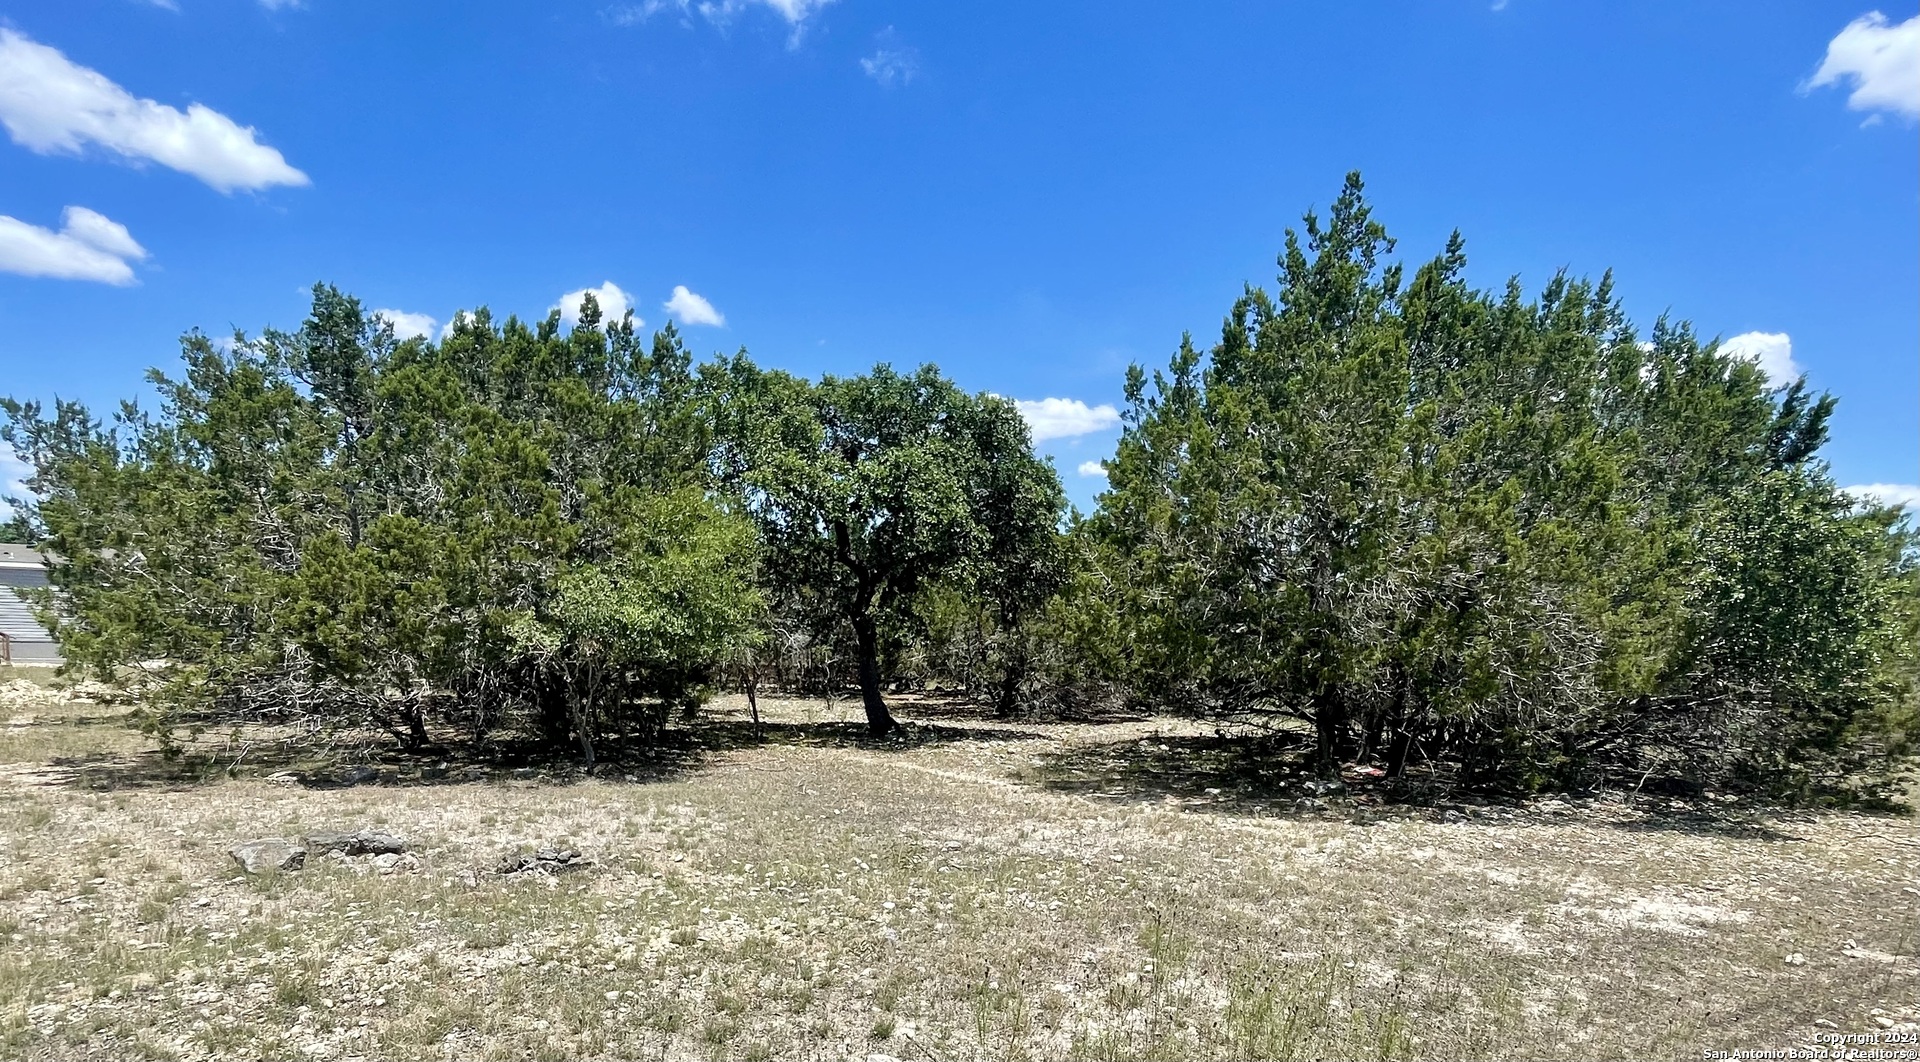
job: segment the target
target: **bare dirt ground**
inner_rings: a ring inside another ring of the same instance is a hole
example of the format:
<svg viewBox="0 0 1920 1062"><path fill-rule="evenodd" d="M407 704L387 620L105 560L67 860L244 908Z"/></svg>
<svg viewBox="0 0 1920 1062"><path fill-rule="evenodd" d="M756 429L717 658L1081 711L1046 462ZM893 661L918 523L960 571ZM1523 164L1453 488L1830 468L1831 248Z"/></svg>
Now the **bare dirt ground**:
<svg viewBox="0 0 1920 1062"><path fill-rule="evenodd" d="M191 777L160 761L112 708L0 678L0 1057L28 1059L678 1059L1701 1058L1703 1051L1811 1046L1836 1033L1897 1037L1920 1029L1920 822L1910 815L1759 814L1735 805L1618 797L1410 809L1307 795L1251 773L1207 727L1161 719L1089 726L991 723L903 702L909 734L889 744L862 740L849 704L763 699L764 741L727 699L668 750L588 779L562 773L388 761L363 785L310 787L252 748L236 773ZM405 857L315 856L299 871L248 877L225 851L235 841L358 828L384 829L410 843ZM562 875L496 873L505 851L570 847L593 865ZM221 734L199 744L231 758L247 746Z"/></svg>

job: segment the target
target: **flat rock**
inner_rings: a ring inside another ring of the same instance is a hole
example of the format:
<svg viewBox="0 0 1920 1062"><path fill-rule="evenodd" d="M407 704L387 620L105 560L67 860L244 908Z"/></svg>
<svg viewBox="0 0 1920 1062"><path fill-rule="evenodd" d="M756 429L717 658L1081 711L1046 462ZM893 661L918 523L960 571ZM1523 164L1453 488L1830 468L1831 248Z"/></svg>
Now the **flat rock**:
<svg viewBox="0 0 1920 1062"><path fill-rule="evenodd" d="M266 838L236 843L227 852L240 864L246 873L256 875L301 869L306 861L307 849L296 842L281 838Z"/></svg>
<svg viewBox="0 0 1920 1062"><path fill-rule="evenodd" d="M309 834L305 837L306 847L317 854L337 851L349 856L399 854L405 851L407 846L401 838L383 832L363 829L351 832L320 832Z"/></svg>

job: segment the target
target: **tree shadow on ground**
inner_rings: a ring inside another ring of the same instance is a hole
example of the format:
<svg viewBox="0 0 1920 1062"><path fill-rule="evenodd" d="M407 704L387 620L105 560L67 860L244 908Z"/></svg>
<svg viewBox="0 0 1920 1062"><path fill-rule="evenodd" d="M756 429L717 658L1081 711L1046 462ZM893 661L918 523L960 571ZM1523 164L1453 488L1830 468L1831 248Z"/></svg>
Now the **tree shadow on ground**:
<svg viewBox="0 0 1920 1062"><path fill-rule="evenodd" d="M1117 803L1159 802L1205 813L1371 823L1399 819L1512 826L1590 824L1637 832L1686 833L1779 842L1804 840L1789 830L1808 812L1762 801L1647 796L1617 791L1530 794L1461 787L1446 765L1410 770L1405 780L1390 779L1377 769L1345 764L1337 781L1321 778L1310 768L1311 737L1303 734L1244 736L1218 732L1201 736L1158 735L1113 742L1076 742L1034 757L1034 765L1021 771L1017 780L1051 791Z"/></svg>
<svg viewBox="0 0 1920 1062"><path fill-rule="evenodd" d="M1043 739L1043 733L1004 726L906 721L885 738L874 738L862 722L753 721L735 716L702 716L670 726L649 738L617 732L601 735L596 744L597 761L593 772L585 771L576 748L512 734L498 735L481 745L453 740L411 751L386 734L364 734L327 744L293 738L196 743L169 754L161 749L55 757L42 764L17 767L13 773L27 782L94 791L192 788L238 777L268 778L312 790L391 786L406 787L487 783L566 785L591 779L616 783L654 783L688 778L710 765L715 757L734 751L771 746L902 751L941 744ZM118 717L102 717L99 722L124 722Z"/></svg>
<svg viewBox="0 0 1920 1062"><path fill-rule="evenodd" d="M1357 775L1336 783L1316 777L1308 769L1309 738L1286 734L1247 737L1219 732L1214 735L1155 735L1110 742L1072 742L1057 750L1036 754L1034 765L1021 771L1020 780L1051 791L1125 803L1158 799L1207 811L1239 814L1278 813L1311 810L1312 802L1340 794L1375 803L1385 802L1385 792L1363 792L1363 779Z"/></svg>

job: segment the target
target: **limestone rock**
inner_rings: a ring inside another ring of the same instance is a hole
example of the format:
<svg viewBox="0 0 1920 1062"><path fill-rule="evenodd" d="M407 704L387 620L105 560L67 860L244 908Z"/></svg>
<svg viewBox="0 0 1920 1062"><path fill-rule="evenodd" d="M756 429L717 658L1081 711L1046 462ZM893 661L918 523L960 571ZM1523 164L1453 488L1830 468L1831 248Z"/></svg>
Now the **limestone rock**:
<svg viewBox="0 0 1920 1062"><path fill-rule="evenodd" d="M401 838L382 832L363 829L351 832L319 832L307 835L305 839L307 848L316 853L324 853L337 851L349 856L399 854L405 851L407 846Z"/></svg>
<svg viewBox="0 0 1920 1062"><path fill-rule="evenodd" d="M235 844L227 851L240 864L246 873L255 875L302 869L306 860L307 849L296 842L281 838L264 838Z"/></svg>

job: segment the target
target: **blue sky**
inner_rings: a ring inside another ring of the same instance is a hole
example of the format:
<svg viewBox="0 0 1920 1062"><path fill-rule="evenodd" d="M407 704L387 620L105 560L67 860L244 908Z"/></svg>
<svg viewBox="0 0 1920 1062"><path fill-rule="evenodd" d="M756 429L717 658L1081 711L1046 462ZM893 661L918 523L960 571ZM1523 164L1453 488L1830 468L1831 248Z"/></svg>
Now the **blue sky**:
<svg viewBox="0 0 1920 1062"><path fill-rule="evenodd" d="M1243 282L1271 283L1283 231L1357 168L1407 260L1425 259L1460 227L1478 284L1614 269L1629 311L1645 326L1667 310L1841 397L1829 456L1842 483L1920 487L1920 15L1850 3L1573 3L1526 0L1367 4L911 3L879 0L377 3L366 0L0 0L0 393L106 402L140 392L142 370L174 363L180 333L297 325L312 282L326 279L422 328L476 304L537 318L571 292L611 284L649 325L679 319L699 354L747 347L760 362L811 375L933 360L964 385L1026 400L1073 498L1085 507L1101 483L1078 468L1111 452L1124 366L1163 363L1185 329L1209 343Z"/></svg>

